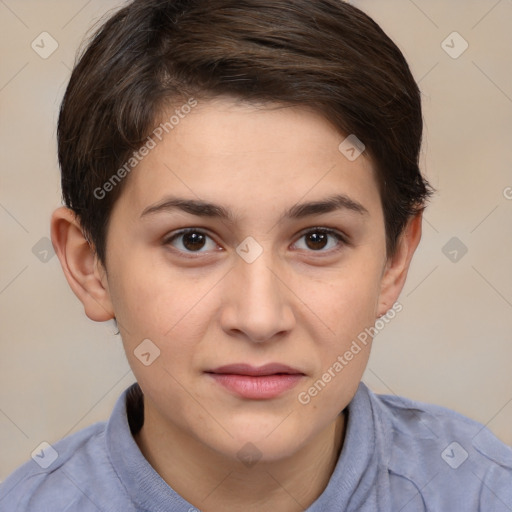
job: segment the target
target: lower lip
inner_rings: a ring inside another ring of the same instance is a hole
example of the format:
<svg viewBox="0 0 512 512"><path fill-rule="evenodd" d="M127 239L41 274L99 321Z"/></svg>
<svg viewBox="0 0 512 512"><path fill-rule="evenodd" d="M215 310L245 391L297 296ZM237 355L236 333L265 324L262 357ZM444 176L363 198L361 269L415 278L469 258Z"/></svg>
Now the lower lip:
<svg viewBox="0 0 512 512"><path fill-rule="evenodd" d="M278 374L263 376L251 376L235 374L220 374L210 373L209 375L217 382L229 390L244 398L251 399L269 399L277 397L286 391L292 388L301 380L304 375L300 374Z"/></svg>

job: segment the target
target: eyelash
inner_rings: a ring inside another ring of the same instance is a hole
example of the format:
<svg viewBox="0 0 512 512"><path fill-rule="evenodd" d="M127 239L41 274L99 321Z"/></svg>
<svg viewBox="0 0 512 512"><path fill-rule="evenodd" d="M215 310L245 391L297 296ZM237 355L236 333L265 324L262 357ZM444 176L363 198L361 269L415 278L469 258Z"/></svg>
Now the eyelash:
<svg viewBox="0 0 512 512"><path fill-rule="evenodd" d="M301 233L297 241L312 233L329 235L335 238L339 245L333 249L325 250L321 249L316 251L314 250L307 250L307 252L321 254L331 254L341 250L343 246L348 245L347 237L343 234L331 228L323 227L316 227L312 228L309 228ZM163 243L165 245L171 245L173 241L188 234L194 233L203 235L212 240L214 239L204 231L198 228L187 228L179 231L166 238ZM198 257L193 255L201 255L208 251L185 251L180 249L176 249L179 253L187 255L186 257Z"/></svg>

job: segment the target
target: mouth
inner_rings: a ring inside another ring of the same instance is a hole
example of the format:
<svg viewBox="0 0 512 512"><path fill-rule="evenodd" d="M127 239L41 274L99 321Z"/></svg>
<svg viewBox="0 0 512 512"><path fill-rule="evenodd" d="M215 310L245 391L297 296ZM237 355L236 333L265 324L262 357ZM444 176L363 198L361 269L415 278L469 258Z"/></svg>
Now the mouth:
<svg viewBox="0 0 512 512"><path fill-rule="evenodd" d="M257 400L268 399L275 398L294 387L305 377L304 373L297 369L289 366L278 363L272 363L257 367L242 363L222 366L210 371L204 372L208 375L216 382L233 394L243 398Z"/></svg>
<svg viewBox="0 0 512 512"><path fill-rule="evenodd" d="M259 367L255 367L244 363L237 363L239 364L234 364L222 366L210 371L206 373L221 374L232 374L250 376L266 376L283 374L281 375L304 375L300 370L278 363L270 363Z"/></svg>

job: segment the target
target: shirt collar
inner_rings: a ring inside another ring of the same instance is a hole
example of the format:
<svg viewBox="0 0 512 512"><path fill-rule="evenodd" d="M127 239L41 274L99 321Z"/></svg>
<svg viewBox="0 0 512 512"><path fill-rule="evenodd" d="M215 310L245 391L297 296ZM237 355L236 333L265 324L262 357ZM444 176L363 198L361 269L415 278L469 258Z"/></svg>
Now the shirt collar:
<svg viewBox="0 0 512 512"><path fill-rule="evenodd" d="M131 433L127 415L126 402L126 396L130 391L130 387L118 399L106 428L106 439L108 455L115 470L127 493L139 509L154 512L183 511L194 510L193 506L185 500L178 494L165 482L144 457Z"/></svg>
<svg viewBox="0 0 512 512"><path fill-rule="evenodd" d="M370 495L375 492L375 487L381 455L387 442L383 437L387 430L382 424L378 430L376 426L385 419L377 416L379 412L372 403L371 393L364 383L360 383L356 394L346 409L347 421L344 443L333 473L324 491L307 510L307 512L323 512L327 510L358 510L369 501L373 501ZM113 466L128 495L139 508L153 512L166 512L170 510L187 511L194 508L170 487L153 468L142 454L131 433L127 414L126 399L133 388L128 388L118 400L106 428L107 451ZM141 418L130 418L130 425L139 424Z"/></svg>
<svg viewBox="0 0 512 512"><path fill-rule="evenodd" d="M375 490L379 464L378 435L376 429L375 412L372 405L371 394L365 384L361 382L353 399L346 408L347 422L345 437L342 449L333 473L325 490L309 508L307 512L320 512L328 510L362 510L363 505L372 499L371 495Z"/></svg>

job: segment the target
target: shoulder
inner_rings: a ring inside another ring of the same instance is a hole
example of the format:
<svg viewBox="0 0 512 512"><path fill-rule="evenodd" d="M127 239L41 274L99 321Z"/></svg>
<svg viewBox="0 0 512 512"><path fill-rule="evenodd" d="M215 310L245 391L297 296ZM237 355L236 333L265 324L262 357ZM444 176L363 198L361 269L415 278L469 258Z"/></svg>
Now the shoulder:
<svg viewBox="0 0 512 512"><path fill-rule="evenodd" d="M389 447L385 452L386 464L394 478L395 485L401 488L407 487L415 492L426 503L442 506L451 500L454 507L478 507L483 511L512 510L512 448L499 441L484 425L446 408L392 395L377 395L370 392L370 398L375 415L380 419L381 435Z"/></svg>
<svg viewBox="0 0 512 512"><path fill-rule="evenodd" d="M447 408L393 395L374 395L374 403L378 403L389 419L395 432L395 437L400 439L406 445L410 443L422 445L427 443L415 443L419 440L436 440L440 442L451 440L457 442L463 447L473 449L488 461L508 469L512 471L512 448L497 439L487 427L478 422Z"/></svg>
<svg viewBox="0 0 512 512"><path fill-rule="evenodd" d="M108 458L105 441L106 423L97 423L61 440L52 446L47 443L41 444L33 454L31 459L10 475L0 487L0 510L4 511L28 512L80 510L85 512L103 510L102 503L115 496L117 502L124 493L118 478ZM131 506L127 503L125 511L132 511Z"/></svg>

